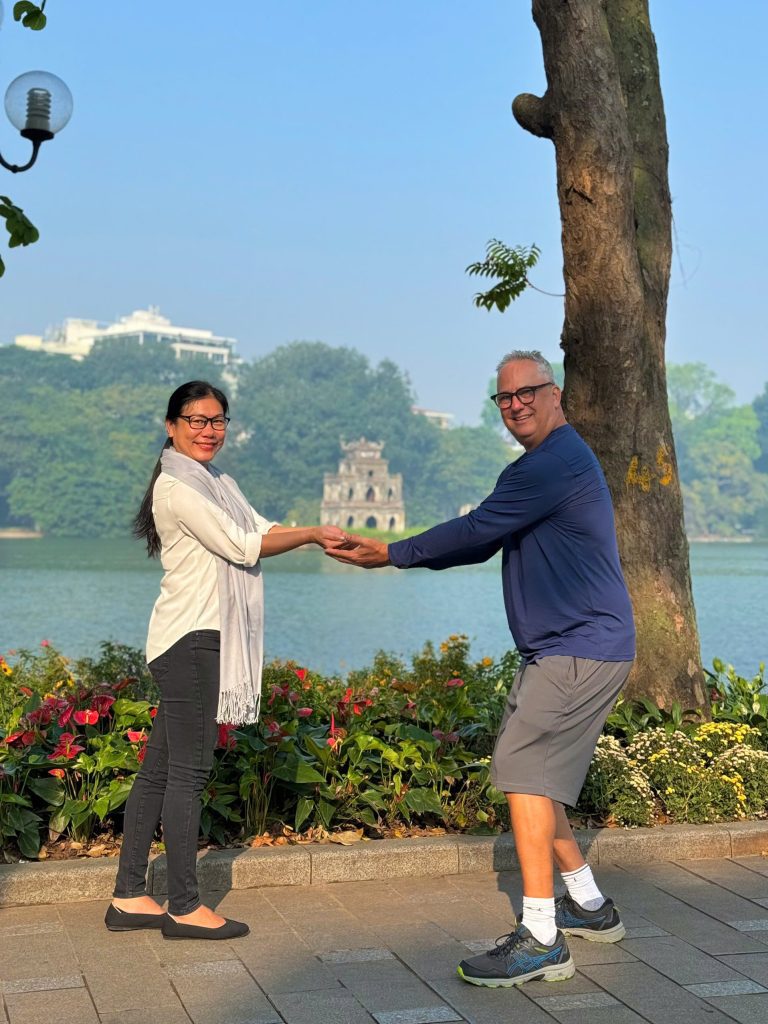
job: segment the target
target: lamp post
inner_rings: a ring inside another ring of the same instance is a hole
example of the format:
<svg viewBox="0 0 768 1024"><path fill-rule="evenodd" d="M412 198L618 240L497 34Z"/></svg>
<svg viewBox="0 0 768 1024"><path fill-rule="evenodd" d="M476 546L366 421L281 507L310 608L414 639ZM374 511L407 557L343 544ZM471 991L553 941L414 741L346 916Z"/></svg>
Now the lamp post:
<svg viewBox="0 0 768 1024"><path fill-rule="evenodd" d="M31 158L23 165L10 163L0 154L0 165L14 173L26 171L34 165L42 143L51 139L69 122L72 113L73 103L71 92L64 82L53 74L43 71L31 71L18 76L9 86L5 95L5 107L8 118L19 131L20 135L32 143ZM0 25L3 17L2 4L0 0Z"/></svg>

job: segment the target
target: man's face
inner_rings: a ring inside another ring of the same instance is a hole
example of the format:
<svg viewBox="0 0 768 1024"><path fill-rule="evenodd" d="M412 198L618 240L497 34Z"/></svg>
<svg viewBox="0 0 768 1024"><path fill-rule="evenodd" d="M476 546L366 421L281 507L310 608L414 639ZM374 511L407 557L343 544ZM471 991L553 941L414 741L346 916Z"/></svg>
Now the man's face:
<svg viewBox="0 0 768 1024"><path fill-rule="evenodd" d="M533 402L527 405L515 397L510 407L500 410L502 421L513 436L527 450L531 450L539 445L552 431L566 422L561 407L561 391L555 384L537 389ZM504 365L497 376L497 391L511 393L523 388L547 383L548 379L535 362L528 360L515 360Z"/></svg>

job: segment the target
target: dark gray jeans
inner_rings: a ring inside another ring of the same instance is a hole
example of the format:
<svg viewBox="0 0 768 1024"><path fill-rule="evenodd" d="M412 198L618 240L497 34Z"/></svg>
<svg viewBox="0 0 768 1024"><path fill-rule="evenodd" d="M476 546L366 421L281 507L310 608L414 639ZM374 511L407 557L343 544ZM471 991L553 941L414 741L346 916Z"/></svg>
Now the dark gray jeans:
<svg viewBox="0 0 768 1024"><path fill-rule="evenodd" d="M218 631L204 630L187 634L148 666L160 690L161 698L142 765L127 801L124 819L124 834L114 895L119 898L131 898L146 894L146 876L150 845L161 819L167 860L169 912L177 917L190 913L200 905L196 869L196 859L201 810L201 796L210 774L217 735L216 715L219 693L219 663L220 635Z"/></svg>

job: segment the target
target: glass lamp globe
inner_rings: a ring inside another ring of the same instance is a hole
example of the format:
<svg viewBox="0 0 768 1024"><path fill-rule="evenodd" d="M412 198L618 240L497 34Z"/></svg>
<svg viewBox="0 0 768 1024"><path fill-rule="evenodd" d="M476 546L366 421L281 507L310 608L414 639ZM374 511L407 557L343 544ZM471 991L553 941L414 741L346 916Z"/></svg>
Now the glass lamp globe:
<svg viewBox="0 0 768 1024"><path fill-rule="evenodd" d="M11 82L5 94L5 108L9 119L25 138L46 139L51 138L67 124L72 114L73 100L70 90L63 81L54 75L43 71L32 71L21 75Z"/></svg>

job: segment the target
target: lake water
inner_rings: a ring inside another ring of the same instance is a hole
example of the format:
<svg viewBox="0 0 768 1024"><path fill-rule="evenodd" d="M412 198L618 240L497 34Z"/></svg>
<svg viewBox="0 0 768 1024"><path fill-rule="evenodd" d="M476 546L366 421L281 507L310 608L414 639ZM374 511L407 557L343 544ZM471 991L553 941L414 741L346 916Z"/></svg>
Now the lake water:
<svg viewBox="0 0 768 1024"><path fill-rule="evenodd" d="M498 559L480 566L463 567L444 572L383 570L365 572L333 562L316 549L306 549L263 561L266 598L265 645L267 658L289 658L324 673L366 666L379 649L410 656L429 639L438 642L455 632L469 635L474 657L499 656L511 646L502 600ZM158 591L160 572L158 564L145 558L140 544L128 540L96 541L45 539L0 539L0 585L4 603L0 623L0 653L19 647L35 647L45 638L70 657L96 653L100 641L110 639L143 648L149 615ZM704 664L709 667L714 656L731 662L741 674L754 674L760 661L768 661L768 544L693 543L691 547L693 582Z"/></svg>

